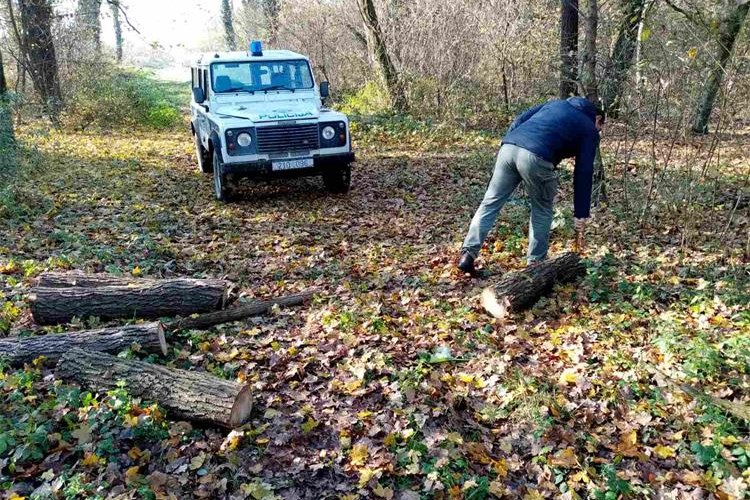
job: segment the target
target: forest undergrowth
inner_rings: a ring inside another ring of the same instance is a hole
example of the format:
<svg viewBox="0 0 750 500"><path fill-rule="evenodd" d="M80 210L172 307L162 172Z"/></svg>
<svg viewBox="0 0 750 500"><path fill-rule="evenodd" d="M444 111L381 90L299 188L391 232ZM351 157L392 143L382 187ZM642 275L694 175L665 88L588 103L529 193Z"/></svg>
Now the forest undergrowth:
<svg viewBox="0 0 750 500"><path fill-rule="evenodd" d="M743 498L750 483L749 425L702 398L694 399L672 382L687 383L710 396L750 405L750 287L748 182L750 131L734 132L709 170L690 163L711 139L689 138L675 145L664 139L655 143L660 162L670 148L670 164L655 166L651 140L638 141L624 163L625 138L615 125L602 143L608 178L608 201L596 207L586 243L587 275L581 283L561 288L530 310L504 322L490 318L479 307L478 293L502 274L523 267L529 210L522 193L510 201L483 251L482 264L491 274L473 281L454 270L460 242L490 177L498 135L385 120L356 122L353 128L357 157L350 194L331 196L317 178L243 185L238 201L224 205L213 200L211 180L197 171L188 128L152 131L53 131L33 121L17 130L21 147L15 178L0 198L0 331L4 335L33 333L27 298L34 277L43 271L73 269L144 276L226 277L239 285L242 298L274 296L315 288L320 292L309 307L277 310L271 315L203 331L182 331L170 337L167 357L149 356L148 361L249 382L256 390L252 421L232 432L174 421L152 402L131 398L126 387L100 395L62 383L40 359L20 370L3 366L0 375L0 467L2 488L27 498L107 497L134 491L143 498L486 498L492 495L511 498L699 498L709 492L721 498ZM571 248L572 166L563 164L551 253ZM88 317L71 326L95 326L100 322ZM120 356L144 358L135 348Z"/></svg>

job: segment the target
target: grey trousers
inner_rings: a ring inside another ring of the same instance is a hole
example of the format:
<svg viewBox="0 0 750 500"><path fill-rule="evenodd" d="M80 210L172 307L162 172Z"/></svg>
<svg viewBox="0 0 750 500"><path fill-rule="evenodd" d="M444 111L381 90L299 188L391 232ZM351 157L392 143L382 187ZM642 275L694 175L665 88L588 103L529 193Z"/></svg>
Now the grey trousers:
<svg viewBox="0 0 750 500"><path fill-rule="evenodd" d="M487 235L494 225L499 212L519 183L523 182L531 204L531 216L529 228L529 245L527 257L530 262L544 260L547 256L550 232L553 215L553 202L557 190L558 180L554 165L529 151L511 144L503 144L498 153L493 174L484 197L472 220L462 248L476 258Z"/></svg>

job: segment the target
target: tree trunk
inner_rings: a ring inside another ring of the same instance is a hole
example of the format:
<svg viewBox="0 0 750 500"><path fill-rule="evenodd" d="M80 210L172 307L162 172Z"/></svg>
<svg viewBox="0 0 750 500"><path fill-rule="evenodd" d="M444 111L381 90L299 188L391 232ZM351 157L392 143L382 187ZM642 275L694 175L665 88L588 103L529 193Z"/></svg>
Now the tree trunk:
<svg viewBox="0 0 750 500"><path fill-rule="evenodd" d="M172 279L139 284L135 286L122 286L78 287L60 288L36 287L30 297L33 318L39 324L44 325L70 322L73 317L83 318L93 316L103 319L132 318L158 318L164 316L185 316L220 309L224 306L227 296L227 281L217 280Z"/></svg>
<svg viewBox="0 0 750 500"><path fill-rule="evenodd" d="M112 14L115 39L116 60L118 64L122 62L123 52L123 41L122 26L120 18L120 8L119 1L111 0L109 2Z"/></svg>
<svg viewBox="0 0 750 500"><path fill-rule="evenodd" d="M7 81L5 76L2 52L0 52L0 156L3 156L0 160L0 176L8 167L7 163L9 159L9 153L15 144L15 138L13 128L12 115L7 92Z"/></svg>
<svg viewBox="0 0 750 500"><path fill-rule="evenodd" d="M279 24L280 0L263 0L262 8L266 21L269 45L270 43L274 47L277 41Z"/></svg>
<svg viewBox="0 0 750 500"><path fill-rule="evenodd" d="M378 18L376 9L373 0L357 0L360 13L364 25L370 57L377 68L383 83L392 107L397 112L403 112L407 110L407 102L401 80L388 51Z"/></svg>
<svg viewBox="0 0 750 500"><path fill-rule="evenodd" d="M585 267L576 253L568 252L552 259L547 260L519 272L507 274L497 285L485 289L482 294L482 305L487 312L497 318L505 318L512 313L520 311L530 307L541 297L551 292L553 287L557 283L565 283L573 281L585 273Z"/></svg>
<svg viewBox="0 0 750 500"><path fill-rule="evenodd" d="M221 17L224 30L225 43L227 50L236 50L236 37L233 25L233 13L231 0L221 0Z"/></svg>
<svg viewBox="0 0 750 500"><path fill-rule="evenodd" d="M86 287L93 288L107 286L138 286L146 284L155 284L159 280L121 276L123 277L104 274L88 274L78 271L70 272L44 272L37 278L36 287L51 288Z"/></svg>
<svg viewBox="0 0 750 500"><path fill-rule="evenodd" d="M560 56L561 60L560 87L560 98L566 98L577 93L577 64L578 42L578 0L561 0Z"/></svg>
<svg viewBox="0 0 750 500"><path fill-rule="evenodd" d="M72 380L92 390L105 391L117 388L119 381L124 381L126 390L132 395L156 402L168 411L170 417L210 423L229 428L240 426L248 420L252 407L252 396L250 386L228 381L203 372L188 371L147 363L142 361L121 359L107 354L90 352L73 348L62 356L56 368L56 375L65 380Z"/></svg>
<svg viewBox="0 0 750 500"><path fill-rule="evenodd" d="M718 65L713 68L704 87L704 92L697 109L695 118L691 129L696 133L704 134L708 132L708 124L715 101L728 69L735 43L750 9L750 2L746 1L737 6L730 14L727 19L722 22L720 26L718 52L712 59L718 61Z"/></svg>
<svg viewBox="0 0 750 500"><path fill-rule="evenodd" d="M601 94L604 108L607 113L616 116L619 112L625 83L636 51L638 30L644 15L646 0L627 0L624 13L617 36L616 41L606 65L601 87Z"/></svg>
<svg viewBox="0 0 750 500"><path fill-rule="evenodd" d="M75 15L75 19L77 27L78 35L87 46L87 49L95 51L96 53L100 52L101 46L101 25L100 21L101 5L101 0L78 0L78 4Z"/></svg>
<svg viewBox="0 0 750 500"><path fill-rule="evenodd" d="M58 68L51 28L51 21L52 9L48 0L18 0L20 9L21 39L20 47L28 64L28 69L37 92L49 117L55 125L59 125L59 117L62 106L62 95L58 75Z"/></svg>
<svg viewBox="0 0 750 500"><path fill-rule="evenodd" d="M167 354L167 347L163 329L159 323L150 323L146 324L126 326L87 331L80 331L24 337L11 337L0 339L0 358L5 358L13 365L18 365L32 361L43 355L48 361L56 361L65 353L74 348L78 348L88 351L112 353L117 353L137 344L144 352Z"/></svg>
<svg viewBox="0 0 750 500"><path fill-rule="evenodd" d="M276 305L283 307L300 305L308 301L314 295L313 291L300 294L287 296L261 301L257 301L223 310L207 313L193 317L184 318L167 324L166 328L171 331L180 330L194 330L207 329L218 324L236 321L266 313Z"/></svg>
<svg viewBox="0 0 750 500"><path fill-rule="evenodd" d="M593 103L598 104L599 97L598 92L598 85L596 73L597 55L598 18L599 14L597 0L588 0L587 13L585 27L585 40L584 49L582 55L582 71L581 80L584 96Z"/></svg>

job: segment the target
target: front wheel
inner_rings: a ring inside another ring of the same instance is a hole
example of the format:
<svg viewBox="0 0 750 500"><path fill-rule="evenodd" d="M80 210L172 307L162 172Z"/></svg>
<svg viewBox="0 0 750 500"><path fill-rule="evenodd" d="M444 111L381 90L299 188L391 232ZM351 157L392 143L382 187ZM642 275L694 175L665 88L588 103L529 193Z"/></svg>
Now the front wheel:
<svg viewBox="0 0 750 500"><path fill-rule="evenodd" d="M338 168L327 171L323 174L324 185L329 192L336 193L346 193L350 189L351 179L351 165L347 165L344 167Z"/></svg>
<svg viewBox="0 0 750 500"><path fill-rule="evenodd" d="M214 151L213 156L213 169L214 193L217 200L225 202L228 201L230 193L226 174L223 173L223 164L221 160L219 151Z"/></svg>

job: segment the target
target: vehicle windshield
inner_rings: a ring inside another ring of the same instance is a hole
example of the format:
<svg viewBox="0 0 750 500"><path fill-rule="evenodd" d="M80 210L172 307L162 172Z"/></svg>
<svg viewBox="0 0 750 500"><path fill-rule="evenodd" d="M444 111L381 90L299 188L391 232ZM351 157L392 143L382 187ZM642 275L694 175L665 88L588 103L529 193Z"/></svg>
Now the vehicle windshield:
<svg viewBox="0 0 750 500"><path fill-rule="evenodd" d="M213 90L217 93L242 92L253 92L273 90L286 90L311 89L314 85L310 69L306 60L290 60L286 61L231 62L215 63L211 65Z"/></svg>

